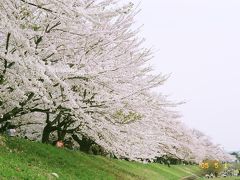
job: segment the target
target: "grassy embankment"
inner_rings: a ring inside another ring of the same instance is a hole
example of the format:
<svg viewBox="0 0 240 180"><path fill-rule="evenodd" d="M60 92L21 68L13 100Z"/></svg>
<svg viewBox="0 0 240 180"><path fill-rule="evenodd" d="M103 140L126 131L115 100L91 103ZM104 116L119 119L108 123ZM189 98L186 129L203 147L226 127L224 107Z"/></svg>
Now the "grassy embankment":
<svg viewBox="0 0 240 180"><path fill-rule="evenodd" d="M77 179L102 180L115 179L123 180L134 179L139 180L144 179L155 180L170 180L181 179L181 177L189 176L199 171L198 166L179 165L168 167L164 165L156 164L144 164L133 162L129 162L122 160L111 159L99 156L88 155L83 153L64 149L58 149L52 146L16 138L9 138L0 136L0 179L31 179L35 180L42 179L57 179L50 173L57 173L60 179L72 180Z"/></svg>

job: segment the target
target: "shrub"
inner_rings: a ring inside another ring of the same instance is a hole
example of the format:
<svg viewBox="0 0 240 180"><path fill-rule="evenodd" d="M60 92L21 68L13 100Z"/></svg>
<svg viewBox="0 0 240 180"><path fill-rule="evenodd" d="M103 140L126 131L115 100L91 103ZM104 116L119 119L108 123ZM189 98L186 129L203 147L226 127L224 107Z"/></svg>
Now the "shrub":
<svg viewBox="0 0 240 180"><path fill-rule="evenodd" d="M205 160L201 163L200 164L200 168L203 170L204 174L210 174L212 173L216 175L223 171L224 167L224 165L220 162L216 160Z"/></svg>

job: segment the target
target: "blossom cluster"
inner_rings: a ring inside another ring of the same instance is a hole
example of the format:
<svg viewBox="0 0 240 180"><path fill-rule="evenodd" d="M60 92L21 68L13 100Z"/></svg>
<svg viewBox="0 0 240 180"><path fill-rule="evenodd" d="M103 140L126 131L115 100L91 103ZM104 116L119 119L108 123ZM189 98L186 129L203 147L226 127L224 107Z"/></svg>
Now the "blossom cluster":
<svg viewBox="0 0 240 180"><path fill-rule="evenodd" d="M153 75L148 63L152 56L151 50L143 47L144 39L138 39L138 30L133 28L134 18L138 11L134 9L133 3L123 3L113 0L16 0L1 0L0 7L0 131L4 130L10 126L14 126L22 130L18 133L29 136L29 132L40 135L44 143L48 141L50 136L55 133L60 141L70 134L86 136L109 152L113 153L117 158L127 158L131 160L153 160L158 157L166 156L195 162L199 162L207 158L216 159L222 161L230 161L231 157L218 146L211 143L207 137L198 131L187 128L179 119L179 114L173 110L177 104L168 101L166 96L152 93L152 89L163 84L168 77L161 74Z"/></svg>

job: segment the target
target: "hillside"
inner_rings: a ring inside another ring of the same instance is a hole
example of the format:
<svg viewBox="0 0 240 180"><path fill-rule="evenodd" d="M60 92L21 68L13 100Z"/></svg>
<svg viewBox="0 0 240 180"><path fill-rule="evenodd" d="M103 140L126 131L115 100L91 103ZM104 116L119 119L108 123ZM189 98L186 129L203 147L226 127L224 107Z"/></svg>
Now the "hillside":
<svg viewBox="0 0 240 180"><path fill-rule="evenodd" d="M59 179L98 179L119 179L123 180L132 179L148 179L155 180L153 179L162 180L160 179L172 180L191 175L193 173L198 171L198 166L187 166L181 165L168 167L164 165L156 164L144 164L133 162L128 162L123 160L109 159L104 157L88 155L80 152L73 151L66 149L58 149L52 146L29 141L23 139L3 137L0 136L0 179L56 179L51 173L56 173L59 175Z"/></svg>

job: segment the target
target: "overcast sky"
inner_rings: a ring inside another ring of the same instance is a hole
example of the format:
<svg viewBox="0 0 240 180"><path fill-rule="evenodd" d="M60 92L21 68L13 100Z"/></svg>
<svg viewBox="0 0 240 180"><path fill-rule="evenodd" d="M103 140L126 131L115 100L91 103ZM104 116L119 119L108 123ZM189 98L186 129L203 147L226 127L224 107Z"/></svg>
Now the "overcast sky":
<svg viewBox="0 0 240 180"><path fill-rule="evenodd" d="M141 10L136 19L138 25L145 24L140 35L146 38L147 42L145 46L152 47L157 51L152 62L155 72L172 73L171 78L158 90L164 93L170 95L171 99L179 101L184 100L188 103L178 108L184 116L182 119L189 127L197 128L212 138L213 142L222 144L226 150L230 151L235 150L240 150L240 0L141 0L143 1L133 0L136 5L139 1Z"/></svg>

